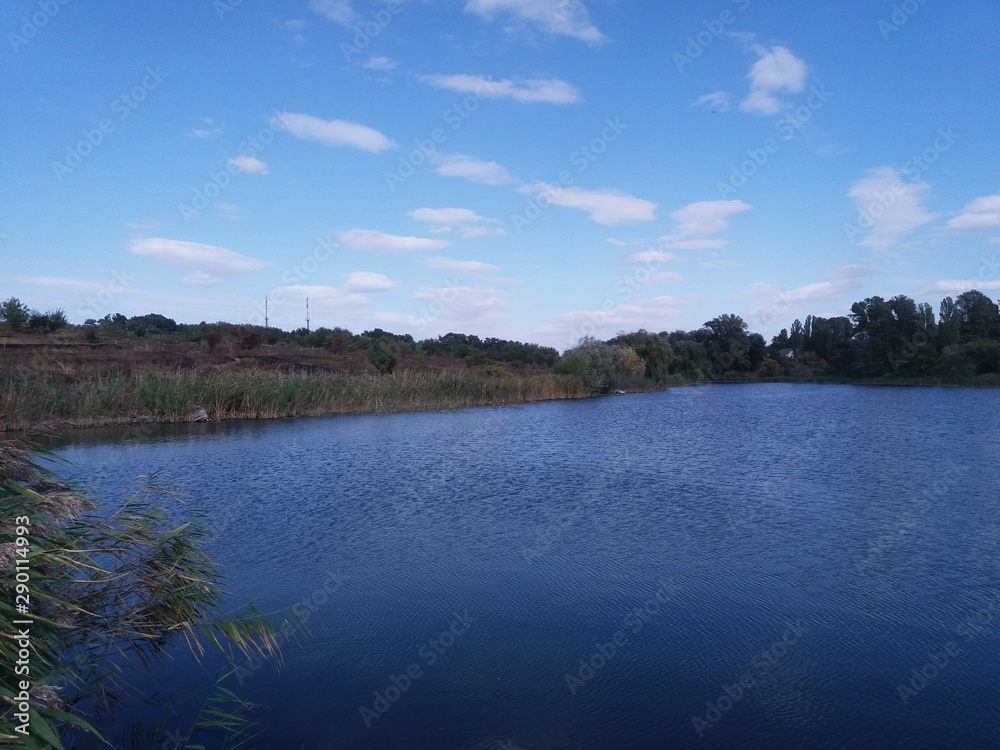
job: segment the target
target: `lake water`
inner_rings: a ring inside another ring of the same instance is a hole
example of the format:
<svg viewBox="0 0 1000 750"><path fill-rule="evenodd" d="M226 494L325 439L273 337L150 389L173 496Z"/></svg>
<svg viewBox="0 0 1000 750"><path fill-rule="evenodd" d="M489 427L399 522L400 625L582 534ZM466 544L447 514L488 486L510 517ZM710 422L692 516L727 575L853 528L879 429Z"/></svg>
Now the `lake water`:
<svg viewBox="0 0 1000 750"><path fill-rule="evenodd" d="M130 477L164 468L171 485L190 494L218 534L210 550L222 567L233 604L252 599L267 611L298 605L309 614L308 635L285 646L285 667L247 668L232 688L261 707L258 748L568 749L592 748L1000 748L1000 390L918 389L791 385L721 385L582 401L449 412L231 424L123 441L77 442L59 448L73 474L103 498L117 496ZM203 683L183 659L155 679L185 712Z"/></svg>

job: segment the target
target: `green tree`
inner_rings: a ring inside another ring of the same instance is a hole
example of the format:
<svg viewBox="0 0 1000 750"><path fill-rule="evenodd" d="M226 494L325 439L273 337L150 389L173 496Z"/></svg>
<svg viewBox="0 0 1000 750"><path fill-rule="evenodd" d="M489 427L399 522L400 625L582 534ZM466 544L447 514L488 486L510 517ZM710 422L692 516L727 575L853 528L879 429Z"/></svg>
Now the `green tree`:
<svg viewBox="0 0 1000 750"><path fill-rule="evenodd" d="M567 350L556 364L554 369L556 373L576 375L580 377L588 390L595 393L608 391L618 385L619 373L619 364L621 357L621 348L598 340L592 337L585 337L580 339L576 347Z"/></svg>
<svg viewBox="0 0 1000 750"><path fill-rule="evenodd" d="M964 293L956 299L955 305L961 324L961 336L963 343L979 339L989 339L996 338L1000 332L1000 312L996 303L984 294L976 290L972 290Z"/></svg>
<svg viewBox="0 0 1000 750"><path fill-rule="evenodd" d="M0 304L0 319L3 319L9 326L14 331L20 330L29 320L31 313L30 309L17 298L11 297Z"/></svg>
<svg viewBox="0 0 1000 750"><path fill-rule="evenodd" d="M709 357L722 372L728 371L745 372L749 371L751 366L750 353L751 344L747 325L740 316L726 313L703 324L707 330L706 349Z"/></svg>
<svg viewBox="0 0 1000 750"><path fill-rule="evenodd" d="M383 374L389 374L393 372L397 362L396 356L382 340L378 339L368 348L368 359L370 364Z"/></svg>

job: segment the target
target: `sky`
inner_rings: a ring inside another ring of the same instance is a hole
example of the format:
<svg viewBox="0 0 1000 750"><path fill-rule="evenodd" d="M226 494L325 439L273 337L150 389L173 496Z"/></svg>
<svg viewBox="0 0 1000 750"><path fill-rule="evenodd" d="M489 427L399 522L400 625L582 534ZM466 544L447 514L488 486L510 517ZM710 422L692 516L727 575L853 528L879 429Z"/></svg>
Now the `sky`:
<svg viewBox="0 0 1000 750"><path fill-rule="evenodd" d="M1000 4L995 0L872 2L557 0L182 0L165 2L10 0L0 8L3 119L0 126L0 299L15 296L34 309L64 308L72 323L113 314L161 313L177 320L263 324L266 298L270 326L304 327L308 296L311 327L381 328L423 339L452 331L536 342L564 350L586 334L608 339L620 331L695 329L719 314L734 313L769 338L798 317L846 315L855 300L904 294L931 304L973 288L1000 297Z"/></svg>

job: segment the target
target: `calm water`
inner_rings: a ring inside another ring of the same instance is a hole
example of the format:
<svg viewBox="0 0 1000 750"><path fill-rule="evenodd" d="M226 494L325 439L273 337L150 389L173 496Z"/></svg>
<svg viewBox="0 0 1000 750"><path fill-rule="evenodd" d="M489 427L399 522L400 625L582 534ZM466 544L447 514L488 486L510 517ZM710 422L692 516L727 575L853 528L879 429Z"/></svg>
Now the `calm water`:
<svg viewBox="0 0 1000 750"><path fill-rule="evenodd" d="M217 537L212 546L235 603L252 599L269 611L307 602L309 636L285 647L285 668L246 669L238 693L261 706L259 748L423 748L552 750L566 748L1000 748L1000 391L756 385L680 389L654 394L459 412L252 423L131 441L79 442L59 449L76 476L103 497L116 496L130 477L161 469L207 513ZM199 674L182 659L156 680L183 713L198 694Z"/></svg>

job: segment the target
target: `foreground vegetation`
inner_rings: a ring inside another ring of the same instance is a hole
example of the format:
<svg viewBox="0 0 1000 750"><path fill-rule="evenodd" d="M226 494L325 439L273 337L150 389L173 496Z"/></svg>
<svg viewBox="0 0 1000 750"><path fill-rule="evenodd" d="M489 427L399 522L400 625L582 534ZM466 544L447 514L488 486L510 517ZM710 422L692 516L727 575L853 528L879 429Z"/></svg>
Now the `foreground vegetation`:
<svg viewBox="0 0 1000 750"><path fill-rule="evenodd" d="M1000 377L1000 307L978 290L942 300L939 311L905 296L869 298L854 304L850 316L796 320L768 343L737 315L720 315L694 331L623 332L607 342L587 337L561 355L552 347L456 333L422 341L378 329L356 334L341 328L300 329L293 331L225 323L180 324L157 313L127 318L121 313L71 326L62 310L33 311L14 298L1 302L0 430L46 423L80 426L152 421L281 417L424 410L578 397L621 390L646 390L687 383L784 381L996 386Z"/></svg>
<svg viewBox="0 0 1000 750"><path fill-rule="evenodd" d="M196 518L176 520L176 497L151 480L140 481L110 508L99 509L85 496L38 467L24 444L0 440L0 605L4 634L0 646L4 668L0 677L0 747L77 748L89 736L107 744L101 728L112 725L118 705L140 697L125 676L136 669L156 670L177 645L200 657L210 648L222 654L230 667L217 678L199 717L181 733L191 744L169 743L173 747L202 747L206 737L230 747L252 734L247 705L225 686L229 674L248 658L277 657L279 638L271 619L250 607L222 618L216 613L223 593L216 566L203 551L206 533ZM135 748L167 747L163 725L135 728L128 746Z"/></svg>
<svg viewBox="0 0 1000 750"><path fill-rule="evenodd" d="M588 396L578 378L547 373L524 376L484 376L460 371L404 372L383 375L368 373L288 373L252 370L243 372L202 373L177 371L116 374L66 383L52 376L9 379L0 395L0 411L7 415L0 428L16 429L42 423L60 423L75 426L98 426L144 421L179 422L197 420L250 419L412 411L526 403L537 401Z"/></svg>

